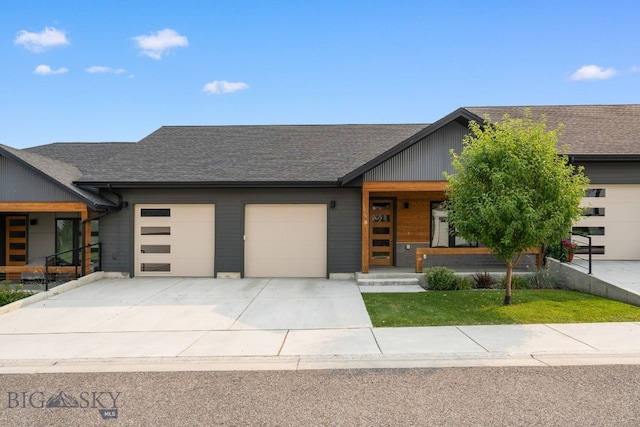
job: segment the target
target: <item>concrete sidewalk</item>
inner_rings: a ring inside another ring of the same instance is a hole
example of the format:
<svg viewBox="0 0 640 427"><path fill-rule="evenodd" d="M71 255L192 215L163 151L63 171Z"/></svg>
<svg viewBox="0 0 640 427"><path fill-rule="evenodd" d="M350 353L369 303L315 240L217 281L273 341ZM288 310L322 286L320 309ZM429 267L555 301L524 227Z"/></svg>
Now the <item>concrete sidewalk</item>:
<svg viewBox="0 0 640 427"><path fill-rule="evenodd" d="M51 372L194 370L389 368L461 366L532 366L586 364L640 364L640 323L558 324L540 325L373 328L355 282L317 279L244 279L240 280L171 278L137 279L102 279L66 292L56 287L57 295L0 315L0 373Z"/></svg>

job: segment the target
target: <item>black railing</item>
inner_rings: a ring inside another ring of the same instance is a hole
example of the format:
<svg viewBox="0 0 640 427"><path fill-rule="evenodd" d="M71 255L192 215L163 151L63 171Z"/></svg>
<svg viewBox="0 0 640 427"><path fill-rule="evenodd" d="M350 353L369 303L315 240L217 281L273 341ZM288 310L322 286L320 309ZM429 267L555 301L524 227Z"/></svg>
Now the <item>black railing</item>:
<svg viewBox="0 0 640 427"><path fill-rule="evenodd" d="M588 274L592 274L592 237L589 235L578 233L573 233L572 231L571 236L572 234L571 242L577 245L582 249L585 246L584 243L585 242L577 241L572 237L579 237L587 240L587 246L588 250L585 254L582 250L578 252L574 252L574 257L576 257L583 260L588 261ZM587 258L583 257L577 255L587 255ZM576 266L583 267L578 264L577 263Z"/></svg>
<svg viewBox="0 0 640 427"><path fill-rule="evenodd" d="M96 243L50 255L45 258L45 288L48 292L52 274L64 274L62 273L52 273L49 267L73 267L74 275L75 278L82 277L85 271L91 272L94 271L101 271L101 259L102 257L101 242ZM87 261L87 251L91 255Z"/></svg>

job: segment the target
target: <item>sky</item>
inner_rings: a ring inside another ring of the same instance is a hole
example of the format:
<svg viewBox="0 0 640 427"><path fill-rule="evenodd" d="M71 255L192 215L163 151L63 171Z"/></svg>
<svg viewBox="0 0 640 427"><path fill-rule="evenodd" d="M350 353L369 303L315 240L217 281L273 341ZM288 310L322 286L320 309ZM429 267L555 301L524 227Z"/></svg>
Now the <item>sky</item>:
<svg viewBox="0 0 640 427"><path fill-rule="evenodd" d="M219 0L132 0L120 1L8 0L0 2L0 144L21 148L57 142L137 142L163 125L342 124L431 123L462 106L620 104L640 103L640 2L636 0L485 0L385 0Z"/></svg>

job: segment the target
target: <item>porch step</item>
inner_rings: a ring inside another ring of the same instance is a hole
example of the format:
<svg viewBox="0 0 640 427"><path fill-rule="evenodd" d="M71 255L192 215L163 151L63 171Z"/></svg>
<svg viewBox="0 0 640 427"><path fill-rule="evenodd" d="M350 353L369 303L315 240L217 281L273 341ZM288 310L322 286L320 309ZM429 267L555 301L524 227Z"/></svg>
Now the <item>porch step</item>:
<svg viewBox="0 0 640 427"><path fill-rule="evenodd" d="M356 281L359 286L397 286L420 285L420 281L418 275L410 273L382 273L368 274L356 273Z"/></svg>

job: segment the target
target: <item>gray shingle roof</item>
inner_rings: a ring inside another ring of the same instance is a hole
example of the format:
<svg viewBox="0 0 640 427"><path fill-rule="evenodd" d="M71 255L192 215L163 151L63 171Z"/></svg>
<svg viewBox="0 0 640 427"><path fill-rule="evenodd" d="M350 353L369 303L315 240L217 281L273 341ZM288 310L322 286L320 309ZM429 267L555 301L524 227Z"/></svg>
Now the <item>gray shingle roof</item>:
<svg viewBox="0 0 640 427"><path fill-rule="evenodd" d="M113 203L88 190L77 187L72 183L82 176L82 172L76 167L70 164L23 150L20 150L0 144L0 150L29 166L43 174L53 181L56 182L68 191L93 207L110 206L114 206Z"/></svg>
<svg viewBox="0 0 640 427"><path fill-rule="evenodd" d="M103 163L108 163L109 159L118 153L127 149L136 144L131 142L113 142L91 143L73 142L75 143L62 143L58 142L50 144L27 148L23 150L32 153L47 157L76 166L79 169L84 173L89 173Z"/></svg>
<svg viewBox="0 0 640 427"><path fill-rule="evenodd" d="M500 121L505 113L513 117L522 117L526 108L530 109L535 120L539 119L542 114L546 115L547 129L555 129L559 123L564 123L564 131L559 141L570 145L569 154L619 155L640 154L640 105L583 105L579 106L543 106L521 107L465 107L465 109L482 118L489 114L491 121Z"/></svg>
<svg viewBox="0 0 640 427"><path fill-rule="evenodd" d="M286 125L243 126L164 126L137 143L57 143L21 150L25 152L46 156L76 167L82 174L76 178L76 182L91 185L108 184L191 184L294 183L300 185L319 183L335 183L347 175L350 181L394 152L415 141L408 139L421 131L420 135L438 128L444 122L459 119L461 115L489 116L493 120L500 120L505 113L520 118L528 107L537 121L544 113L549 129L555 128L559 122L566 125L560 143L569 143L571 155L640 155L640 105L589 105L583 106L481 107L467 107L455 111L429 127L425 124L369 125Z"/></svg>
<svg viewBox="0 0 640 427"><path fill-rule="evenodd" d="M164 126L139 142L119 152L92 170L87 172L78 182L181 183L189 182L198 183L281 182L288 183L305 183L336 182L345 175L386 150L396 145L427 126L426 124L405 124L401 125L299 125L281 126L277 125L259 126Z"/></svg>

